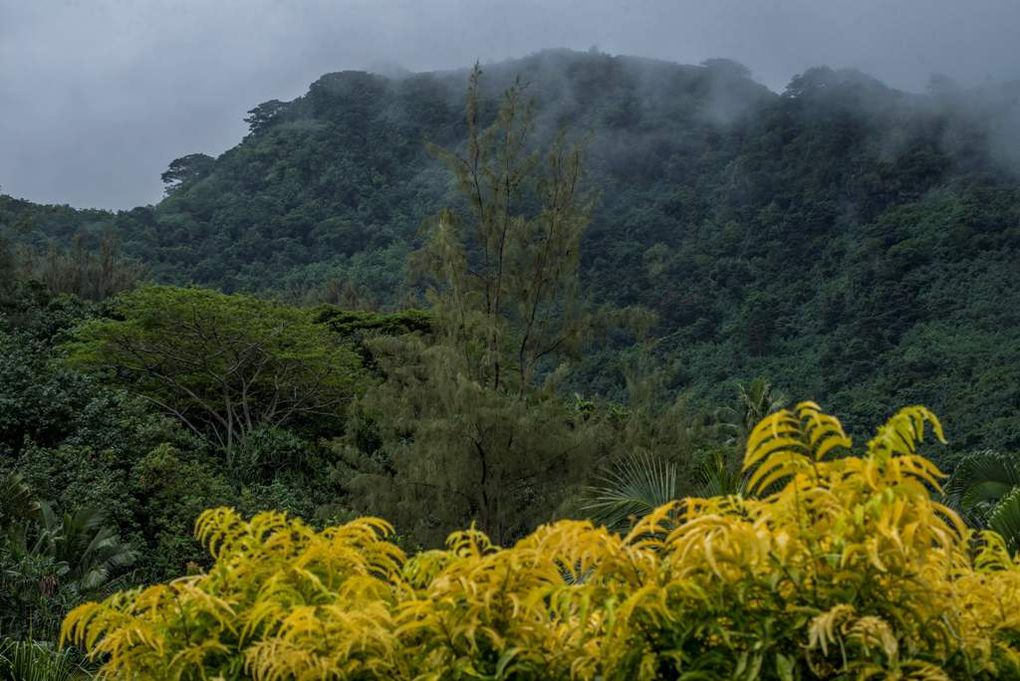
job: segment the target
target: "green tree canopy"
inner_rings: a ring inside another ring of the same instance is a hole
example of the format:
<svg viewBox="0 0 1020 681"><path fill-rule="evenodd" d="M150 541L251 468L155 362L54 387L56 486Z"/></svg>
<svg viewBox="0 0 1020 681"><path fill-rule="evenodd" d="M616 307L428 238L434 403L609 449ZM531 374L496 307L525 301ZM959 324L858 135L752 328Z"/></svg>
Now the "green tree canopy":
<svg viewBox="0 0 1020 681"><path fill-rule="evenodd" d="M284 425L301 426L316 422L315 428L337 427L344 408L359 386L361 368L357 355L324 326L313 323L311 312L242 295L227 295L203 289L148 286L118 298L112 317L89 321L78 329L76 342L71 345L70 361L77 366L104 372L111 379L143 395L232 456L234 449L257 429Z"/></svg>
<svg viewBox="0 0 1020 681"><path fill-rule="evenodd" d="M184 183L202 178L212 170L215 161L213 157L200 153L193 153L173 160L169 165L167 170L161 174L161 179L166 186L166 190L169 195Z"/></svg>

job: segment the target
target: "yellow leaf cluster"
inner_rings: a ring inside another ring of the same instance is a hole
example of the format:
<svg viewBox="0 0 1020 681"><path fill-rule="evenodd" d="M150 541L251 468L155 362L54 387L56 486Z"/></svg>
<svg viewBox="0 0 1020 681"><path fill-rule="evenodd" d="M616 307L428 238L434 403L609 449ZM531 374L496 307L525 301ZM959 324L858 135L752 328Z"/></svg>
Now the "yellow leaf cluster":
<svg viewBox="0 0 1020 681"><path fill-rule="evenodd" d="M871 679L1020 679L1020 566L996 534L971 532L953 512L935 501L941 473L917 451L929 431L942 440L938 419L922 406L900 410L858 454L838 421L811 402L768 416L750 434L745 461L752 495L683 500L659 507L624 537L585 521L565 520L545 525L510 548L498 547L474 528L451 535L446 549L406 556L390 539L391 527L371 517L319 531L279 513L262 513L246 521L230 508L206 511L197 522L197 533L216 561L208 573L119 594L75 609L64 623L62 638L84 647L110 679L454 679Z"/></svg>

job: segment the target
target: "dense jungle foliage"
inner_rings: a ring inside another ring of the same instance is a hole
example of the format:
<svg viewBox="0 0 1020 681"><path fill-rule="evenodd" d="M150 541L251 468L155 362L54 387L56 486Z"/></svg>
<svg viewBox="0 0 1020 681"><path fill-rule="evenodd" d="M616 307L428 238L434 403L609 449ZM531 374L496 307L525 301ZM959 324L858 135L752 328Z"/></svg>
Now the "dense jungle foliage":
<svg viewBox="0 0 1020 681"><path fill-rule="evenodd" d="M249 112L250 135L217 159L193 153L170 163L163 202L118 213L43 206L0 195L0 626L0 678L72 678L97 672L138 678L1017 678L1016 621L991 605L1013 598L1020 531L1020 191L1010 134L1019 110L1013 85L902 94L858 73L814 68L774 95L727 59L692 67L601 54L554 51L484 69L389 79L355 71L326 75L294 102L266 102ZM849 443L889 417L890 404L928 404L901 412L860 452ZM927 422L943 440L934 412L947 418L948 445L917 453ZM844 417L844 426L806 402L790 410L786 395L813 395Z"/></svg>
<svg viewBox="0 0 1020 681"><path fill-rule="evenodd" d="M393 529L381 519L364 518L320 531L273 511L245 520L231 509L212 509L201 516L196 532L216 561L208 573L116 594L103 602L82 605L70 613L61 635L83 644L109 677L304 679L595 679L616 680L697 679L1019 679L1020 568L996 533L975 536L954 513L931 499L941 474L918 450L929 424L941 440L939 420L921 406L900 410L856 455L840 423L810 402L768 416L750 433L744 462L750 494L688 499L656 508L623 537L585 521L565 520L542 526L510 548L501 548L474 527L450 535L446 548L409 556L389 539Z"/></svg>

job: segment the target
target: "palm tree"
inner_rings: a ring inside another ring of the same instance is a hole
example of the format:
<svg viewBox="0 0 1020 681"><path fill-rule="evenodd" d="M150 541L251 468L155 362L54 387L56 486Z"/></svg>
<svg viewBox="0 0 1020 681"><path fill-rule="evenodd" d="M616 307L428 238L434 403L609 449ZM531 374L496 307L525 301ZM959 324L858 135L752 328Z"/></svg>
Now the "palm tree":
<svg viewBox="0 0 1020 681"><path fill-rule="evenodd" d="M85 599L100 597L115 586L114 573L133 564L137 554L130 546L120 540L115 529L106 524L104 513L89 509L80 509L74 513L57 514L46 502L32 503L35 512L28 517L19 517L7 523L0 545L0 599L4 616L0 626L7 633L32 634L42 637L54 634L67 610ZM11 489L21 489L16 484Z"/></svg>
<svg viewBox="0 0 1020 681"><path fill-rule="evenodd" d="M82 508L73 513L56 514L48 503L41 503L38 539L35 550L51 557L59 564L66 567L63 575L65 583L76 595L84 596L93 593L107 585L113 572L133 564L137 556L136 552L128 545L121 541L115 528L105 524L106 516L101 510Z"/></svg>
<svg viewBox="0 0 1020 681"><path fill-rule="evenodd" d="M730 449L716 449L707 453L706 458L700 465L696 474L697 485L696 490L697 495L701 497L710 497L742 494L746 493L746 476L742 473L739 457L733 455Z"/></svg>
<svg viewBox="0 0 1020 681"><path fill-rule="evenodd" d="M742 446L747 436L758 422L786 405L788 398L763 377L756 377L748 384L738 384L736 405L720 408L716 413L716 420L720 432L728 442Z"/></svg>
<svg viewBox="0 0 1020 681"><path fill-rule="evenodd" d="M965 456L956 468L946 486L946 504L958 511L973 527L992 529L1000 533L1013 551L1020 550L1020 454L1008 454L991 450L981 450Z"/></svg>

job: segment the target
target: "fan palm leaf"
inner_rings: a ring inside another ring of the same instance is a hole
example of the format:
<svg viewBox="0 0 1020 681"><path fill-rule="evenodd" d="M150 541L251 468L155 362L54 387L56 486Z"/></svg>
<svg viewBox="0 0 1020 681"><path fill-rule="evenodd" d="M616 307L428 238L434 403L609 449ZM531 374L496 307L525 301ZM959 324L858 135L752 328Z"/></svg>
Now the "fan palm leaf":
<svg viewBox="0 0 1020 681"><path fill-rule="evenodd" d="M960 462L946 486L946 502L975 525L987 526L990 515L999 503L1009 496L1013 490L1020 488L1020 457L991 450L984 450L970 453Z"/></svg>
<svg viewBox="0 0 1020 681"><path fill-rule="evenodd" d="M998 502L989 514L988 525L1002 536L1011 551L1016 552L1020 547L1020 487L1015 487L1012 491Z"/></svg>
<svg viewBox="0 0 1020 681"><path fill-rule="evenodd" d="M589 500L582 506L591 516L594 521L613 529L624 529L633 523L634 519L642 517L662 505L677 498L679 494L678 485L679 478L677 467L674 463L651 455L644 451L625 456L604 472L596 485L589 488Z"/></svg>

